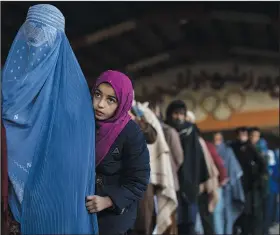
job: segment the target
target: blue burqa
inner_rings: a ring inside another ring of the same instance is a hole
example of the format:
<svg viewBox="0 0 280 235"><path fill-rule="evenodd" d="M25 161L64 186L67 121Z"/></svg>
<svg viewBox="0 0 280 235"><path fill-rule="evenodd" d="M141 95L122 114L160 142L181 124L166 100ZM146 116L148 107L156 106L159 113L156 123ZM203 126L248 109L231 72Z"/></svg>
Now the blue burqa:
<svg viewBox="0 0 280 235"><path fill-rule="evenodd" d="M224 163L227 170L229 181L222 189L221 195L223 204L221 208L218 204L217 206L220 210L221 215L220 218L219 227L214 227L218 234L226 234L230 235L233 234L233 227L235 222L243 211L245 202L245 197L241 180L241 176L244 174L239 163L232 149L224 143L216 146L218 154L222 157Z"/></svg>
<svg viewBox="0 0 280 235"><path fill-rule="evenodd" d="M6 129L8 158L8 172L10 181L9 198L9 204L15 218L21 225L21 234L98 234L96 215L87 213L85 202L86 196L95 194L95 151L94 147L95 139L95 126L90 93L84 76L64 32L64 17L58 9L50 5L41 5L32 6L28 12L27 18L17 34L9 53L2 75L2 118Z"/></svg>

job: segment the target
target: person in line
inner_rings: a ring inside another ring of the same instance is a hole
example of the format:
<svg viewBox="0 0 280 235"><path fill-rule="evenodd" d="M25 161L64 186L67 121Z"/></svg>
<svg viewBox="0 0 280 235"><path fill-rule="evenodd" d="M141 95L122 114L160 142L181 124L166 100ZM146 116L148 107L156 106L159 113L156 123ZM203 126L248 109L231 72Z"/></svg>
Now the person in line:
<svg viewBox="0 0 280 235"><path fill-rule="evenodd" d="M183 163L179 170L178 176L180 188L180 191L178 195L178 234L188 234L190 235L195 234L195 228L197 212L198 211L197 207L199 191L199 185L202 183L207 181L209 177L208 171L202 149L198 138L198 134L193 124L186 121L186 116L187 108L185 103L180 100L176 100L170 103L166 111L166 124L176 129L180 136L181 144L184 154L184 158Z"/></svg>
<svg viewBox="0 0 280 235"><path fill-rule="evenodd" d="M96 214L89 214L85 206L85 197L94 193L95 189L95 124L91 98L87 83L65 33L65 19L60 10L50 4L39 4L29 8L26 19L17 34L11 48L2 73L2 120L6 133L9 185L9 205L13 217L20 225L20 234L98 234L97 219Z"/></svg>
<svg viewBox="0 0 280 235"><path fill-rule="evenodd" d="M227 172L227 167L226 169L224 161L223 159L219 154L216 149L215 145L208 141L206 141L206 144L208 149L215 164L219 172L219 185L222 186L226 185L226 184L228 181L229 180Z"/></svg>
<svg viewBox="0 0 280 235"><path fill-rule="evenodd" d="M206 211L207 207L202 205L206 202L204 202L203 198L201 198L200 203L202 206L202 209L200 213L205 235L215 234L215 228L214 211L221 197L220 198L219 191L219 187L220 187L224 186L227 182L228 181L227 170L225 167L224 161L218 153L215 147L211 142L205 141L206 146L214 163L217 168L219 174L218 177L218 183L217 188L214 195L217 199L213 201L215 202L212 206L208 208L208 211ZM208 195L208 201L214 200L213 199L213 195ZM203 213L203 211L207 212L208 213Z"/></svg>
<svg viewBox="0 0 280 235"><path fill-rule="evenodd" d="M244 127L236 129L237 139L231 145L236 157L240 164L243 172L242 180L242 184L245 195L245 207L243 212L237 220L235 224L235 231L240 230L241 235L258 235L263 234L263 224L262 207L263 191L267 190L263 186L263 180L267 173L267 167L265 162L263 158L252 144L250 143L249 138L248 128Z"/></svg>
<svg viewBox="0 0 280 235"><path fill-rule="evenodd" d="M156 222L155 206L154 201L155 192L155 188L153 184L149 183L147 189L144 194L138 205L138 211L136 221L133 230L131 234L152 234L154 230ZM147 122L143 112L134 101L133 106L129 113L131 117L140 127L144 134L147 144L154 144L157 139L157 133L151 124Z"/></svg>
<svg viewBox="0 0 280 235"><path fill-rule="evenodd" d="M151 109L155 114L160 122L165 136L166 141L170 149L170 158L172 169L175 189L178 194L179 191L179 187L178 172L183 162L184 156L183 150L181 144L180 137L176 129L166 124L162 119L162 115L156 103L150 103L150 105L149 105Z"/></svg>
<svg viewBox="0 0 280 235"><path fill-rule="evenodd" d="M176 193L177 196L179 192L178 170L180 169L180 168L183 162L184 157L179 135L177 131L169 125L165 124L162 117L163 117L162 113L161 113L159 104L156 102L149 102L149 106L158 119L161 125L165 138L170 150L169 154L171 166L174 185ZM172 213L171 218L172 223L167 230L166 230L164 234L171 234L175 235L178 234L176 215L177 210L176 210Z"/></svg>
<svg viewBox="0 0 280 235"><path fill-rule="evenodd" d="M279 205L277 205L277 197L279 193L280 178L280 174L279 163L276 158L274 151L268 149L267 154L268 160L269 180L269 194L267 202L267 207L266 214L267 218L266 219L266 231L268 235L269 233L269 228L274 225L272 224L277 221L276 218L277 213L279 213Z"/></svg>
<svg viewBox="0 0 280 235"><path fill-rule="evenodd" d="M276 223L280 224L280 161L279 152L279 148L276 148L274 151L275 161L276 159L276 164L274 168L275 170L275 174L273 178L274 183L275 186L274 191L276 195L276 200L275 215L272 220L273 224Z"/></svg>
<svg viewBox="0 0 280 235"><path fill-rule="evenodd" d="M241 214L244 208L245 199L243 190L241 182L241 177L243 174L241 167L235 156L233 151L224 141L223 136L221 132L216 132L218 133L214 133L213 141L216 147L218 153L222 158L224 162L225 166L227 170L228 180L225 184L220 184L219 193L219 200L214 212L214 216L215 234L224 234L233 235L233 226L236 220Z"/></svg>
<svg viewBox="0 0 280 235"><path fill-rule="evenodd" d="M199 212L197 216L196 231L200 234L209 235L214 233L214 229L213 212L219 200L218 190L219 180L218 182L219 176L219 172L215 164L208 147L204 139L200 136L199 141L201 145L207 165L209 174L209 180L204 183L200 183L200 193L198 201ZM198 131L199 135L201 133Z"/></svg>
<svg viewBox="0 0 280 235"><path fill-rule="evenodd" d="M261 136L261 130L257 127L253 127L249 129L249 141L251 145L255 147L259 154L262 156L265 163L268 171L268 157L269 159L268 153L269 149L268 148L267 141L263 138ZM268 213L269 195L269 178L268 173L267 175L263 177L262 183L263 185L262 186L264 190L262 193L262 200L261 202L262 206L263 224L263 231L264 235L268 235L269 233L269 217Z"/></svg>
<svg viewBox="0 0 280 235"><path fill-rule="evenodd" d="M198 198L198 205L199 211L197 216L196 227L196 231L200 234L210 235L214 234L214 221L213 212L219 200L218 190L219 182L219 178L222 182L226 177L226 171L224 167L222 159L218 155L216 151L214 146L213 146L207 141L202 138L202 134L200 130L195 123L196 118L194 113L191 111L187 111L187 116L186 120L193 123L199 137L199 141L202 148L209 175L209 179L205 182L200 184L200 194Z"/></svg>
<svg viewBox="0 0 280 235"><path fill-rule="evenodd" d="M157 117L149 107L149 103L147 102L142 104L138 102L137 105L143 112L146 119L153 126L157 132L157 139L155 143L147 146L150 154L151 168L151 175L150 182L154 187L154 200L156 219L156 223L154 229L151 233L157 234L155 233L162 234L166 233L172 223L171 217L176 209L177 207L177 202L176 193L174 189L174 184L171 165L170 158L170 151L165 139L163 131L160 123Z"/></svg>
<svg viewBox="0 0 280 235"><path fill-rule="evenodd" d="M88 196L86 199L86 207L89 213L98 213L98 217L99 235L127 234L133 227L136 219L137 211L137 206L145 191L149 182L150 172L149 154L144 135L140 128L131 118L128 112L132 109L133 93L133 88L130 79L124 74L118 71L108 70L100 75L92 91L93 100L93 104L97 126L96 147L96 182L97 186L95 195Z"/></svg>
<svg viewBox="0 0 280 235"><path fill-rule="evenodd" d="M147 144L154 144L157 138L157 133L154 127L145 119L143 111L136 105L136 102L132 107L132 108L129 112L130 115L132 120L134 120L140 127L144 134Z"/></svg>
<svg viewBox="0 0 280 235"><path fill-rule="evenodd" d="M279 148L277 148L274 150L274 154L276 162L276 163L272 170L271 172L270 170L271 178L271 189L276 198L273 200L276 205L274 208L274 206L272 207L276 210L273 212L272 221L272 225L279 223L280 223L280 161L279 152Z"/></svg>

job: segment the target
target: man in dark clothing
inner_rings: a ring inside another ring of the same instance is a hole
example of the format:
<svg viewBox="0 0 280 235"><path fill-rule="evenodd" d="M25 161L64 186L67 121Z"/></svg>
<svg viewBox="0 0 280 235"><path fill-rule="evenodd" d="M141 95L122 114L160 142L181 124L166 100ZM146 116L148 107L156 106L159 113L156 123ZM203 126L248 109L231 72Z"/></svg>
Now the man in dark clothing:
<svg viewBox="0 0 280 235"><path fill-rule="evenodd" d="M269 233L269 223L268 221L269 217L266 212L267 203L269 195L269 187L268 162L268 158L267 154L268 148L265 140L261 138L261 131L258 127L254 127L249 129L249 141L252 146L256 149L259 154L263 159L263 163L265 166L267 170L266 174L263 175L261 185L263 189L262 194L262 214L263 218L262 221L263 229L263 233L264 235L268 235Z"/></svg>
<svg viewBox="0 0 280 235"><path fill-rule="evenodd" d="M198 139L198 135L195 127L192 123L185 121L186 117L187 107L183 101L178 100L173 102L167 107L166 118L166 124L176 129L179 133L182 146L184 153L184 161L178 172L178 176L180 188L178 195L178 233L191 235L195 234L195 225L197 213L197 203L199 191L199 184L206 181L209 177L203 153Z"/></svg>
<svg viewBox="0 0 280 235"><path fill-rule="evenodd" d="M236 222L235 229L239 229L242 235L257 235L262 234L262 205L263 191L265 190L263 186L263 178L267 175L267 170L265 162L254 146L250 143L249 138L248 129L245 127L241 127L236 130L237 140L230 144L243 170L242 183L246 199L244 212L242 214Z"/></svg>

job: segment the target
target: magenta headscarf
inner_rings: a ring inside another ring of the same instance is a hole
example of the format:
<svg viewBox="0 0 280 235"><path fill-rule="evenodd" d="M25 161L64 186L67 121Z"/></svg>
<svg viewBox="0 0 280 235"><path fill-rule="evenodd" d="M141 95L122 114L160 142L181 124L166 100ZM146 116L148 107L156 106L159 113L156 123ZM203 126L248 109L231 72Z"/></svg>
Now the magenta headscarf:
<svg viewBox="0 0 280 235"><path fill-rule="evenodd" d="M128 113L132 106L133 98L133 89L131 81L126 75L120 72L116 71L108 70L100 75L96 82L95 86L92 91L93 93L97 87L102 83L107 83L111 85L115 92L117 97L118 103L118 107L114 116L107 120L101 121L96 121L99 128L97 133L96 140L96 167L102 161L109 151L114 142L120 133L126 125L131 119Z"/></svg>

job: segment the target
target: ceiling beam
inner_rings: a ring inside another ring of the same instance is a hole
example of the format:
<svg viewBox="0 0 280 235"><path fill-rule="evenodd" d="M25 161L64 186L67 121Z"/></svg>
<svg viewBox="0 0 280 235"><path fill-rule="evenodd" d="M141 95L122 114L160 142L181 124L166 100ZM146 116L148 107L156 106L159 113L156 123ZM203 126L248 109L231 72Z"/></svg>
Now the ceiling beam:
<svg viewBox="0 0 280 235"><path fill-rule="evenodd" d="M156 66L160 64L168 64L170 60L187 61L185 60L194 61L199 60L210 61L213 59L222 59L230 58L234 57L240 59L243 57L244 60L264 60L269 59L270 62L275 62L280 61L280 54L277 52L262 50L253 49L240 47L228 48L222 46L218 43L212 43L208 45L198 46L193 45L189 43L184 44L175 49L165 51L159 54L146 58L144 58L126 65L120 66L115 66L116 68L127 72L136 74L148 69L149 70ZM89 69L92 68L94 63L92 64L87 63L84 67ZM103 69L100 67L101 71Z"/></svg>
<svg viewBox="0 0 280 235"><path fill-rule="evenodd" d="M155 65L161 62L163 62L169 60L170 56L170 54L168 53L161 53L163 54L159 54L152 57L142 59L142 60L135 62L137 63L130 64L125 67L125 70L129 72L133 72L138 70L141 69Z"/></svg>
<svg viewBox="0 0 280 235"><path fill-rule="evenodd" d="M279 59L279 64L280 62L280 52L275 51L263 50L255 49L240 47L234 47L230 49L230 53L233 54L243 55L248 56L255 56L259 57L275 59Z"/></svg>
<svg viewBox="0 0 280 235"><path fill-rule="evenodd" d="M173 50L166 51L165 53L141 60L125 66L125 71L137 73L146 70L150 68L155 67L159 64L167 62L167 64L169 60L187 61L185 60L193 61L200 60L209 61L217 59L233 59L247 61L260 61L264 62L266 59L268 63L280 64L280 53L274 51L260 50L240 47L228 48L221 47L218 43L210 45L205 45L202 47L195 47L189 44L184 45Z"/></svg>
<svg viewBox="0 0 280 235"><path fill-rule="evenodd" d="M134 30L139 26L155 24L163 25L169 21L174 21L178 22L178 24L183 22L184 24L191 20L198 21L202 21L207 22L211 20L217 20L235 22L242 22L256 24L278 24L277 20L273 20L268 16L264 14L246 12L246 13L234 11L225 11L219 10L215 11L207 12L203 9L203 5L198 3L199 4L192 5L191 7L187 5L181 5L167 9L156 12L150 12L146 14L141 18L137 19L132 19L109 27L84 36L80 38L73 41L73 48L77 49L81 47L85 47L102 41L125 33Z"/></svg>
<svg viewBox="0 0 280 235"><path fill-rule="evenodd" d="M139 79L148 78L152 75L159 74L161 74L171 69L175 69L184 66L200 63L204 64L207 63L234 63L232 64L241 63L245 63L243 64L249 63L252 65L261 65L278 66L278 62L272 59L265 59L256 58L253 60L249 57L242 56L238 56L230 57L226 55L214 55L208 54L210 55L206 58L201 57L193 58L190 60L186 58L181 58L181 59L174 62L166 63L154 67L146 68L145 70L139 71L132 73L133 79Z"/></svg>
<svg viewBox="0 0 280 235"><path fill-rule="evenodd" d="M80 39L74 40L72 44L74 49L77 49L81 47L86 47L92 44L105 40L109 38L114 37L133 30L140 26L155 24L164 24L164 22L172 21L176 20L178 23L183 18L199 19L203 15L203 11L202 4L191 5L193 6L190 9L187 5L183 5L186 7L172 7L168 9L157 12L151 11L146 14L141 18L137 19L132 19L109 27L82 37Z"/></svg>
<svg viewBox="0 0 280 235"><path fill-rule="evenodd" d="M136 79L144 77L148 77L152 74L161 73L169 69L179 67L188 63L193 64L191 63L223 62L242 63L246 63L250 62L251 64L260 65L272 65L279 66L279 59L272 57L260 57L252 55L243 55L235 54L237 55L230 54L229 50L219 51L218 47L213 46L212 48L194 48L187 45L177 50L170 50L169 53L168 60L163 59L158 61L158 63L149 64L138 69L134 68L129 70L128 68L133 65L137 64L137 60L136 62L121 68L115 68L121 71L129 74L134 79ZM88 66L86 75L89 80L95 79L102 70L97 73L92 70ZM145 60L141 60L140 62L149 60L149 57ZM168 55L162 54L162 58Z"/></svg>
<svg viewBox="0 0 280 235"><path fill-rule="evenodd" d="M193 45L190 43L186 43L182 45L175 49L167 50L160 54L158 54L148 58L145 58L139 61L135 61L134 63L129 64L125 66L125 70L129 72L135 72L143 70L149 67L151 67L169 60L170 59L179 59L177 58L191 59L195 57L207 57L207 55L212 55L220 57L222 55L228 54L228 50L217 43L212 43L207 45L199 46Z"/></svg>
<svg viewBox="0 0 280 235"><path fill-rule="evenodd" d="M255 13L244 12L228 11L222 11L220 10L218 11L215 10L210 13L210 18L214 20L228 21L233 22L239 22L257 24L272 24L273 22L273 20L268 16L263 14Z"/></svg>
<svg viewBox="0 0 280 235"><path fill-rule="evenodd" d="M217 43L208 45L198 46L193 45L190 43L186 43L175 49L170 49L163 52L155 55L148 58L143 58L139 60L133 62L129 64L124 64L121 66L115 66L111 69L117 69L121 71L126 72L133 74L141 73L141 71L155 67L159 64L164 63L168 64L170 60L187 60L187 59L191 60L194 58L207 58L207 55L211 56L211 58L216 57L220 58L222 56L226 57L228 50L222 47ZM94 61L90 63L85 57L80 59L81 64L83 68L89 75L92 70L92 76L95 76L98 69L98 72L108 69L103 66L99 66L95 70L94 65Z"/></svg>
<svg viewBox="0 0 280 235"><path fill-rule="evenodd" d="M96 44L97 43L107 39L113 37L120 35L128 31L134 30L136 27L136 22L134 21L127 21L122 23L121 23L96 32L85 36L80 39L76 40L73 41L72 45L73 49L77 49L82 47L86 47L92 44Z"/></svg>

